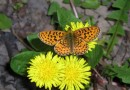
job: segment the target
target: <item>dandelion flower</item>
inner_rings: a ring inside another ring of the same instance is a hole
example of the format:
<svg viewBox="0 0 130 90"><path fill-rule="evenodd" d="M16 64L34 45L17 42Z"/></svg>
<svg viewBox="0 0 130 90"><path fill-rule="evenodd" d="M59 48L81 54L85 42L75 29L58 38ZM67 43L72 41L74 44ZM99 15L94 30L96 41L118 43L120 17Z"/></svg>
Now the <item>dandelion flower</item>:
<svg viewBox="0 0 130 90"><path fill-rule="evenodd" d="M64 66L61 62L60 64L61 58L56 55L54 57L52 52L48 52L45 56L45 54L41 54L37 56L33 59L31 59L30 66L28 69L27 74L28 72L28 76L31 81L31 82L35 82L37 87L41 88L41 87L45 86L45 89L49 88L49 90L51 90L53 84L54 87L56 87L61 83L61 79L63 75L62 74L64 69L63 68Z"/></svg>
<svg viewBox="0 0 130 90"><path fill-rule="evenodd" d="M65 66L65 70L63 79L59 87L60 89L61 90L78 90L83 89L86 87L83 85L88 85L90 80L89 76L91 76L91 72L90 71L91 67L87 65L89 64L87 63L86 62L83 58L80 58L80 59L75 56L71 55L70 57L68 56L65 57L65 62L64 60Z"/></svg>
<svg viewBox="0 0 130 90"><path fill-rule="evenodd" d="M82 22L78 22L74 23L76 22L71 22L69 27L69 25L67 25L65 26L65 30L68 31L70 27L72 31L78 30L78 29L86 27L90 27L91 25L87 22L86 21L85 26Z"/></svg>

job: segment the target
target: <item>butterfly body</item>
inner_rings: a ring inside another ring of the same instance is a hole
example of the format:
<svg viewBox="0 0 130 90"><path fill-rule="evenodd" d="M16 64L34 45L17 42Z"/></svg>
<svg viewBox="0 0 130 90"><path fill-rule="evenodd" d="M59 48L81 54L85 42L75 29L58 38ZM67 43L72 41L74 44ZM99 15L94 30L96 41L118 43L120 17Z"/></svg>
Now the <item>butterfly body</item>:
<svg viewBox="0 0 130 90"><path fill-rule="evenodd" d="M51 45L49 46L54 46L54 49L56 53L63 56L71 54L81 55L85 53L88 49L88 47L87 43L91 41L97 37L99 33L99 28L97 27L93 27L95 26L92 27L82 28L75 31L69 30L67 32L63 31L53 30L40 32L39 34L39 38L42 39L40 40L46 44Z"/></svg>
<svg viewBox="0 0 130 90"><path fill-rule="evenodd" d="M66 41L67 39L68 45L70 48L70 52L73 53L74 42L73 42L75 37L74 36L72 31L70 30L69 30L64 38L65 38Z"/></svg>

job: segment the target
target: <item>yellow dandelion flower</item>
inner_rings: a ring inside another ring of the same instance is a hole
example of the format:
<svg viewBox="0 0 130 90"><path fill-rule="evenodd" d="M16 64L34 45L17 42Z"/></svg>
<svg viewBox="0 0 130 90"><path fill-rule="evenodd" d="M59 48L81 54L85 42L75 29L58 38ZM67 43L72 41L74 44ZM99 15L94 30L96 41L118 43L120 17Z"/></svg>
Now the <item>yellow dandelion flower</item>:
<svg viewBox="0 0 130 90"><path fill-rule="evenodd" d="M54 87L56 87L61 83L61 79L63 75L62 72L63 74L64 68L63 70L64 66L62 63L59 62L62 61L60 57L59 58L56 54L54 57L52 52L48 52L45 56L45 54L41 54L37 56L33 59L31 59L30 66L27 71L29 79L32 81L30 82L35 82L37 87L41 88L41 87L45 86L45 89L49 88L49 90L51 90L53 84Z"/></svg>
<svg viewBox="0 0 130 90"><path fill-rule="evenodd" d="M71 55L70 57L68 56L65 57L65 62L64 60L65 66L65 70L64 74L65 73L62 81L59 87L60 89L61 90L78 90L83 89L86 87L83 85L88 85L90 80L89 76L91 76L91 72L90 71L91 67L87 65L89 64L87 63L86 62L83 58L80 58L80 59L75 56Z"/></svg>
<svg viewBox="0 0 130 90"><path fill-rule="evenodd" d="M65 30L68 31L70 29L73 31L80 29L81 28L88 27L92 26L87 22L86 21L85 26L82 22L78 22L74 23L76 22L71 22L69 27L69 25L67 25L65 26Z"/></svg>
<svg viewBox="0 0 130 90"><path fill-rule="evenodd" d="M69 25L66 25L65 30L68 31L70 29L73 31L77 30L81 28L90 27L91 26L87 21L84 25L82 22L78 22L74 23L76 22L71 22L69 27ZM96 39L97 41L97 37L95 40L85 43L88 44L88 51L86 52L91 51L92 51L93 47L94 49L96 44L97 44Z"/></svg>

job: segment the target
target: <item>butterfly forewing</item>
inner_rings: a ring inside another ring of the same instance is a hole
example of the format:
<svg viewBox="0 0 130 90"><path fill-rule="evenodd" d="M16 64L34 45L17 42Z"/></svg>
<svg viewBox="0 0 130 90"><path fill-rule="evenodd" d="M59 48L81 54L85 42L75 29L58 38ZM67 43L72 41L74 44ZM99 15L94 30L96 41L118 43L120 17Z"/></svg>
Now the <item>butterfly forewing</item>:
<svg viewBox="0 0 130 90"><path fill-rule="evenodd" d="M51 30L49 31L44 31L40 32L38 36L39 36L40 40L46 44L53 46L54 45L60 40L61 40L64 35L65 37L66 32L62 31Z"/></svg>
<svg viewBox="0 0 130 90"><path fill-rule="evenodd" d="M74 32L75 37L81 38L86 42L88 42L94 40L98 35L100 31L98 27L94 26L90 26L92 27L87 27L79 29L75 31Z"/></svg>

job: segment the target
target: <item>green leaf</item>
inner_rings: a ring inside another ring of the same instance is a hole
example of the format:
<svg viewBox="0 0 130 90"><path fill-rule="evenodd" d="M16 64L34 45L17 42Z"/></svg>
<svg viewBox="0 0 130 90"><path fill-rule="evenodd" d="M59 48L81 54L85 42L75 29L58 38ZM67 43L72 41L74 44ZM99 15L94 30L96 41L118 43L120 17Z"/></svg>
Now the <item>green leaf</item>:
<svg viewBox="0 0 130 90"><path fill-rule="evenodd" d="M6 29L11 28L12 24L12 22L10 18L9 18L4 14L0 13L0 29Z"/></svg>
<svg viewBox="0 0 130 90"><path fill-rule="evenodd" d="M63 0L63 3L68 3L66 4L70 3L70 0ZM75 1L76 0L74 0L74 1Z"/></svg>
<svg viewBox="0 0 130 90"><path fill-rule="evenodd" d="M112 78L117 77L121 79L123 83L125 83L130 84L130 71L129 62L124 62L126 63L122 66L114 65L110 65L106 67L103 71L104 74Z"/></svg>
<svg viewBox="0 0 130 90"><path fill-rule="evenodd" d="M80 6L84 8L96 9L97 8L101 5L100 4L99 0L82 0L84 1L78 0L73 0L74 2L75 7L76 6ZM63 2L69 4L70 2L70 0L63 0Z"/></svg>
<svg viewBox="0 0 130 90"><path fill-rule="evenodd" d="M57 11L60 7L60 5L56 2L52 2L51 5L48 10L48 15L53 15L56 11L57 13Z"/></svg>
<svg viewBox="0 0 130 90"><path fill-rule="evenodd" d="M115 65L112 69L116 74L116 77L120 78L121 80L122 78L122 82L129 84L130 84L130 68L128 64L126 64L125 65L118 67L120 66Z"/></svg>
<svg viewBox="0 0 130 90"><path fill-rule="evenodd" d="M88 63L93 69L99 62L99 61L103 55L103 51L101 46L97 45L96 45L95 49L94 49L91 51L90 51L84 55L88 57Z"/></svg>
<svg viewBox="0 0 130 90"><path fill-rule="evenodd" d="M99 0L85 0L81 3L81 7L86 8L95 9L99 7L100 5L100 4Z"/></svg>
<svg viewBox="0 0 130 90"><path fill-rule="evenodd" d="M73 15L72 11L69 11L63 8L60 8L57 12L58 19L59 23L63 30L65 27L65 26L70 24L70 22L74 22L81 21Z"/></svg>
<svg viewBox="0 0 130 90"><path fill-rule="evenodd" d="M113 66L111 65L107 65L103 70L103 74L107 76L107 77L114 78L116 75L116 73L112 70Z"/></svg>
<svg viewBox="0 0 130 90"><path fill-rule="evenodd" d="M117 11L112 11L107 17L111 19L120 20L118 21L128 22L128 16L127 12L122 12L122 10L115 10Z"/></svg>
<svg viewBox="0 0 130 90"><path fill-rule="evenodd" d="M64 29L66 25L70 24L70 22L74 22L81 21L79 19L74 16L72 11L67 10L63 8L59 8L61 7L57 4L59 3L53 2L50 7L48 13L48 15L53 15L53 20L52 18L53 22L57 22L57 20L59 24L62 29ZM56 13L56 14L54 13L55 11ZM57 15L57 18L56 16Z"/></svg>
<svg viewBox="0 0 130 90"><path fill-rule="evenodd" d="M81 2L81 0L73 0L75 6L79 6ZM63 2L69 4L70 2L70 0L63 0Z"/></svg>
<svg viewBox="0 0 130 90"><path fill-rule="evenodd" d="M106 5L106 6L111 4L112 0L102 0L102 5Z"/></svg>
<svg viewBox="0 0 130 90"><path fill-rule="evenodd" d="M116 29L117 29L117 35L125 36L125 32L123 28L119 22L118 26L115 25L111 27L108 33L110 34L114 34Z"/></svg>
<svg viewBox="0 0 130 90"><path fill-rule="evenodd" d="M53 48L53 47L45 44L38 38L38 34L34 33L36 34L31 34L27 36L27 39L30 45L37 51L42 51L46 52L52 50Z"/></svg>
<svg viewBox="0 0 130 90"><path fill-rule="evenodd" d="M94 17L92 16L87 16L85 20L87 22L92 26L93 26L97 23L94 21Z"/></svg>
<svg viewBox="0 0 130 90"><path fill-rule="evenodd" d="M30 59L34 58L35 56L41 54L39 52L29 51L25 51L27 52L23 52L19 54L18 54L15 56L11 58L10 66L13 71L18 74L23 76L27 74L27 67L29 64Z"/></svg>
<svg viewBox="0 0 130 90"><path fill-rule="evenodd" d="M16 10L18 10L24 6L25 5L21 2L19 2L15 3L16 4L12 7Z"/></svg>
<svg viewBox="0 0 130 90"><path fill-rule="evenodd" d="M116 0L113 4L112 6L120 9L129 10L130 8L130 0Z"/></svg>

